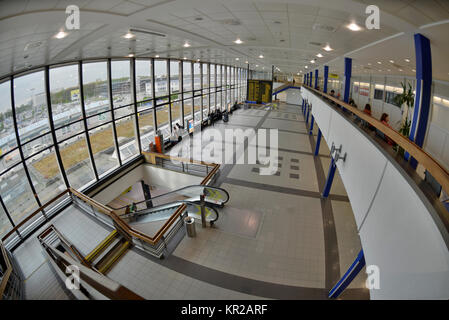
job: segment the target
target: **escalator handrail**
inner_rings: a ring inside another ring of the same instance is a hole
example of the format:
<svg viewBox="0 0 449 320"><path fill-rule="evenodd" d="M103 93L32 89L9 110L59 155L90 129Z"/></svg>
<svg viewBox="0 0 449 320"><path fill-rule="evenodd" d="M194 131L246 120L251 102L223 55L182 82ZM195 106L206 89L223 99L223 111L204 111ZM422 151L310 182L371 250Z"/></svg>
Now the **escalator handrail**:
<svg viewBox="0 0 449 320"><path fill-rule="evenodd" d="M228 192L224 189L222 188L209 186L203 185L189 185L166 193L150 198L152 199L145 200L138 202L135 203L136 205L148 202L153 200L159 198L172 194L177 193L181 191L189 188L196 187L208 188L222 191L226 194L227 198L223 203L224 205L228 202L230 197ZM120 210L125 209L130 205L128 205L121 207L117 208L110 206L108 206L114 210Z"/></svg>
<svg viewBox="0 0 449 320"><path fill-rule="evenodd" d="M173 207L177 207L182 204L194 204L196 205L197 203L187 200L177 200L179 201L175 201L171 202L158 206L151 208L147 208L150 209L156 209L155 212L150 212L142 214L138 213L148 209L145 209L138 211L126 214L120 215L120 218L124 218L133 217L136 215L142 216L159 212L162 210L169 209ZM206 207L213 210L216 214L216 219L210 221L214 222L218 220L218 212L214 207L205 205L207 206L204 207ZM158 207L162 207L163 206L168 206L167 208L163 209L157 210Z"/></svg>

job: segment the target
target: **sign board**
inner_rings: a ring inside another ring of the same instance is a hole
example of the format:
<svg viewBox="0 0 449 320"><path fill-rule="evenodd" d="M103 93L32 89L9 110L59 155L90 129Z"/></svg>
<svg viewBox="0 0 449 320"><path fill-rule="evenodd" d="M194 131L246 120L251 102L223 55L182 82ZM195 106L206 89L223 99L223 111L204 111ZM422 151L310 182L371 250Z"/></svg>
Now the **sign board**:
<svg viewBox="0 0 449 320"><path fill-rule="evenodd" d="M191 120L188 120L188 133L191 134L194 132L194 123L193 119L189 119Z"/></svg>
<svg viewBox="0 0 449 320"><path fill-rule="evenodd" d="M339 75L338 74L330 73L328 75L329 80L330 79L339 79Z"/></svg>
<svg viewBox="0 0 449 320"><path fill-rule="evenodd" d="M272 102L272 81L264 80L248 80L247 85L247 101L255 102L260 104L261 103L268 103Z"/></svg>
<svg viewBox="0 0 449 320"><path fill-rule="evenodd" d="M79 98L80 93L79 89L73 89L75 90L71 90L71 100L74 101L78 100Z"/></svg>

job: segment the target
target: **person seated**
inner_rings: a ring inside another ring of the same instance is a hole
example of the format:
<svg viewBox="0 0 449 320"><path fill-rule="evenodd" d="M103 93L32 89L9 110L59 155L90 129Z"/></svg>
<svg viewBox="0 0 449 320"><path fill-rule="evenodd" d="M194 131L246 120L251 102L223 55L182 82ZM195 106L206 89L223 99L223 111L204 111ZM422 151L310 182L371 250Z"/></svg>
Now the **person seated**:
<svg viewBox="0 0 449 320"><path fill-rule="evenodd" d="M392 128L389 124L389 115L387 113L383 113L380 119L381 123L388 127L392 129ZM390 145L394 145L394 141L390 139L387 135L386 136L384 133L386 142Z"/></svg>
<svg viewBox="0 0 449 320"><path fill-rule="evenodd" d="M366 115L372 116L372 113L370 104L367 103L364 108L363 113L368 114ZM366 121L362 120L362 124L370 130L375 130L375 127L374 127Z"/></svg>
<svg viewBox="0 0 449 320"><path fill-rule="evenodd" d="M335 92L333 89L331 90L329 95L333 97L335 97Z"/></svg>
<svg viewBox="0 0 449 320"><path fill-rule="evenodd" d="M363 111L364 113L370 116L372 116L371 108L370 104L367 103L365 106L364 110Z"/></svg>

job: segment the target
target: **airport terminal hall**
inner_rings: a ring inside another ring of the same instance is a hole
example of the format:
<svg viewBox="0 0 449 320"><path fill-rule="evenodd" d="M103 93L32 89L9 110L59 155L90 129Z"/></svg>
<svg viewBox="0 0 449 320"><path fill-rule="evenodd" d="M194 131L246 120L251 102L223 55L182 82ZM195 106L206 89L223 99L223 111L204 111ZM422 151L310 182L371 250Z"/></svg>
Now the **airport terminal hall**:
<svg viewBox="0 0 449 320"><path fill-rule="evenodd" d="M0 5L0 301L0 310L7 304L26 304L25 300L51 300L53 304L81 303L75 300L148 300L140 303L151 304L171 319L255 316L260 319L278 314L282 305L294 312L305 299L319 312L321 305L374 304L373 300L449 300L449 0L1 0Z"/></svg>

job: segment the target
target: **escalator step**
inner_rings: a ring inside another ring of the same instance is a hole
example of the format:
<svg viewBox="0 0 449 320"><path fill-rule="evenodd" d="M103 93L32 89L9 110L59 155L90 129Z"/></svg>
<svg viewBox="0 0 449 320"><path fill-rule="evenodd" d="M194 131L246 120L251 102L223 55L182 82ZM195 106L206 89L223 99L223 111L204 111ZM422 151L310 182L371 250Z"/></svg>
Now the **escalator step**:
<svg viewBox="0 0 449 320"><path fill-rule="evenodd" d="M106 238L89 253L85 258L86 261L90 262L107 247L118 234L117 230L113 230Z"/></svg>

